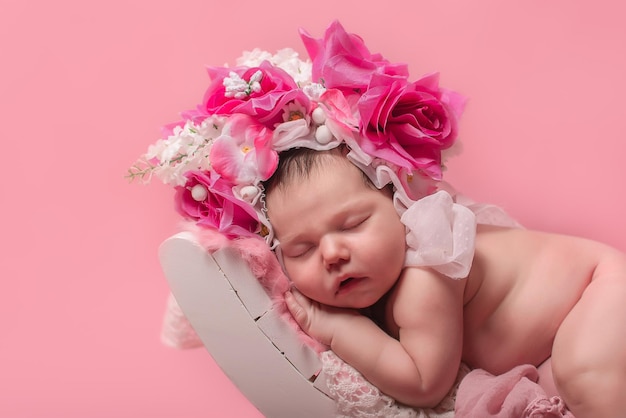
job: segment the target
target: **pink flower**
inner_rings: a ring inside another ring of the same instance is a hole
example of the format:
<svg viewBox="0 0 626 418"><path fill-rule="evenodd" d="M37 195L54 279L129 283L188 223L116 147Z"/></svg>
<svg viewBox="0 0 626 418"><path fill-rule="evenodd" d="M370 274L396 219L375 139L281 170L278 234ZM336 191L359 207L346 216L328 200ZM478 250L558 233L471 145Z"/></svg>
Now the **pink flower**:
<svg viewBox="0 0 626 418"><path fill-rule="evenodd" d="M344 95L338 89L328 89L319 97L319 102L325 110L326 116L349 130L355 130L358 126L359 122L352 109L352 107Z"/></svg>
<svg viewBox="0 0 626 418"><path fill-rule="evenodd" d="M241 114L234 114L229 118L222 131L222 135L215 140L211 148L209 158L213 168L216 172L229 181L238 184L251 184L268 179L276 170L278 163L278 153L272 149L272 131L264 126L256 122L252 117Z"/></svg>
<svg viewBox="0 0 626 418"><path fill-rule="evenodd" d="M370 87L359 100L358 107L361 118L361 148L367 153L411 170L417 169L435 180L441 180L441 151L451 146L457 135L457 120L463 108L463 98L458 94L440 89L438 85L438 74L433 74L411 83L401 78L384 75L375 75L372 79Z"/></svg>
<svg viewBox="0 0 626 418"><path fill-rule="evenodd" d="M379 54L371 54L361 38L354 34L348 34L338 21L334 21L327 29L323 39L316 39L312 37L305 31L301 29L300 34L303 42L312 61L312 81L323 83L328 88L340 88L345 92L351 90L365 90L373 74L385 74L404 77L408 77L408 69L406 64L391 64Z"/></svg>
<svg viewBox="0 0 626 418"><path fill-rule="evenodd" d="M176 188L175 201L177 211L186 218L196 220L199 226L214 228L230 238L240 236L254 236L259 226L258 218L251 205L236 198L233 193L233 184L211 171L191 171L186 174L188 180L185 186Z"/></svg>
<svg viewBox="0 0 626 418"><path fill-rule="evenodd" d="M357 108L355 103L351 105L339 89L328 89L319 97L319 105L325 112L326 119L324 124L329 131L337 140L345 142L350 148L353 154L359 154L359 160L367 164L371 162L370 158L360 150L358 143L356 141L354 133L359 132L359 120L355 115L353 108ZM356 96L351 97L356 99Z"/></svg>
<svg viewBox="0 0 626 418"><path fill-rule="evenodd" d="M273 128L276 123L282 122L282 116L283 108L292 101L296 101L308 110L310 106L310 100L285 71L265 61L258 67L251 68L245 67L230 68L218 67L210 67L208 71L212 81L205 94L203 102L197 110L187 112L185 116L192 119L202 118L214 114L227 115L238 113L252 116L269 128ZM247 90L236 93L227 90L225 83L233 80L233 74L236 80L249 86Z"/></svg>

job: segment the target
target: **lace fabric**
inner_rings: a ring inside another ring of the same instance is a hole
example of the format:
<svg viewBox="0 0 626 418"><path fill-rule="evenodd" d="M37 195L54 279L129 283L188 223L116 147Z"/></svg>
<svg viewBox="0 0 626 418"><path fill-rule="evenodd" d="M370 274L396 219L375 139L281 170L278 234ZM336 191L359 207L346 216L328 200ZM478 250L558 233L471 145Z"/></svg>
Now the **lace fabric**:
<svg viewBox="0 0 626 418"><path fill-rule="evenodd" d="M434 408L422 409L414 408L398 403L392 398L386 395L370 383L356 370L339 358L331 351L321 352L322 369L326 377L326 381L330 394L335 400L337 407L337 418L387 418L391 417L400 418L453 418L456 394L460 380L470 371L467 366L461 365L456 381L453 387L440 404Z"/></svg>

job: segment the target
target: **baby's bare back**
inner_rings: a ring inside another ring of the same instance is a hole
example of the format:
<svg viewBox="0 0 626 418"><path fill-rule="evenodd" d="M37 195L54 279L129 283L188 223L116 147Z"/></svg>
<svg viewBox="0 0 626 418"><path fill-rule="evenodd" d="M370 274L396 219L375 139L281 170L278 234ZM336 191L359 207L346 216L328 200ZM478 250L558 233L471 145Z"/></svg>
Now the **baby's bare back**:
<svg viewBox="0 0 626 418"><path fill-rule="evenodd" d="M472 366L482 368L495 374L504 372L519 364L533 364L537 366L550 357L554 338L561 323L579 299L590 281L597 263L606 253L614 250L602 244L578 238L523 230L507 229L480 226L477 237L475 260L467 282L464 300L464 341L463 360Z"/></svg>

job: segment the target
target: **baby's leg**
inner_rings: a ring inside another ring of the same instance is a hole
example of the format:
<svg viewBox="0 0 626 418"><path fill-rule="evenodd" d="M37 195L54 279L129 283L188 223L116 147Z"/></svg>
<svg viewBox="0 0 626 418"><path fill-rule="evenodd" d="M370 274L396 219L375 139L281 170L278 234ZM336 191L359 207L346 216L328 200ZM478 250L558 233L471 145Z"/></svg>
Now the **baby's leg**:
<svg viewBox="0 0 626 418"><path fill-rule="evenodd" d="M555 386L553 374L552 369L552 363L551 358L549 358L545 361L537 368L538 372L538 383L544 390L548 398L559 395L558 391Z"/></svg>
<svg viewBox="0 0 626 418"><path fill-rule="evenodd" d="M623 417L626 411L626 257L618 253L611 252L598 263L591 282L576 305L568 315L557 332L552 353L552 367L557 388L570 409L577 418L596 417Z"/></svg>

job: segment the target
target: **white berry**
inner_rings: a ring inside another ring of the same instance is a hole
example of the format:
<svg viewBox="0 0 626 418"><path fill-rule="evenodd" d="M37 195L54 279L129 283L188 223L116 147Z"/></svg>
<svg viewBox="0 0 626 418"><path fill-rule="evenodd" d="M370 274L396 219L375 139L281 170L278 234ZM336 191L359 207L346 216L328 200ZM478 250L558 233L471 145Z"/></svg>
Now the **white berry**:
<svg viewBox="0 0 626 418"><path fill-rule="evenodd" d="M199 202L203 201L207 198L208 194L208 191L206 187L200 184L197 184L192 187L191 191L191 195L194 200Z"/></svg>
<svg viewBox="0 0 626 418"><path fill-rule="evenodd" d="M324 145L328 144L333 138L333 136L329 129L325 125L321 125L316 129L315 136L316 141L321 144Z"/></svg>

